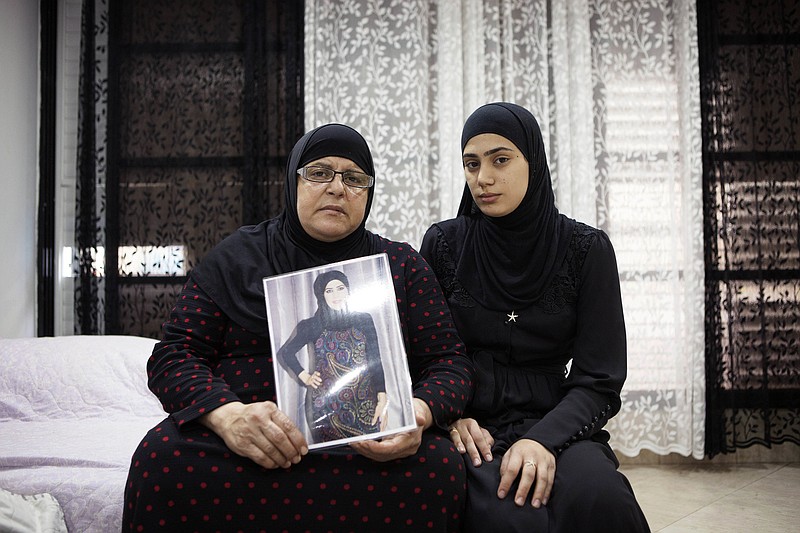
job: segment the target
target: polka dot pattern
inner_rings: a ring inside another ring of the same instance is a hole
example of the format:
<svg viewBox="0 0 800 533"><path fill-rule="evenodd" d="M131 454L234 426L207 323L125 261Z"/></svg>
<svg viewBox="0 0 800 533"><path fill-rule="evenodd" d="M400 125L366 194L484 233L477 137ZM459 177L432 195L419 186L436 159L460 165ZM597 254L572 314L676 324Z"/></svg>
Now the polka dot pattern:
<svg viewBox="0 0 800 533"><path fill-rule="evenodd" d="M299 464L287 469L266 470L245 459L232 454L217 436L194 423L180 427L169 417L148 433L134 456L127 484L123 524L131 531L319 531L420 530L457 531L463 511L466 486L466 470L460 455L446 436L426 431L418 453L411 457L386 463L375 463L345 448L310 453Z"/></svg>
<svg viewBox="0 0 800 533"><path fill-rule="evenodd" d="M422 530L457 531L464 506L466 476L463 461L445 433L449 423L460 416L472 394L472 368L458 336L437 280L425 260L410 245L385 240L415 396L429 404L436 426L425 433L417 455L381 464L364 458L346 447L311 453L289 469L267 470L231 452L217 435L197 423L196 419L228 401L275 401L275 392L269 339L249 332L230 320L191 276L164 326L164 335L148 363L149 385L171 416L147 433L133 457L126 488L123 527L131 531L411 531Z"/></svg>

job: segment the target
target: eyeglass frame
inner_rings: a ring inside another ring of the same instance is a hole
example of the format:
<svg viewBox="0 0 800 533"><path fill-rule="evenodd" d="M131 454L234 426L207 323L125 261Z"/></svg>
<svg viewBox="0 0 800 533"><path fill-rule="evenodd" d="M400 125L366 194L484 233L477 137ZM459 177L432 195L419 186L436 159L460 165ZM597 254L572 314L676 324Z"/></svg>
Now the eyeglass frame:
<svg viewBox="0 0 800 533"><path fill-rule="evenodd" d="M375 177L360 171L350 169L343 171L338 171L328 167L317 165L310 165L297 169L297 174L301 176L304 179L312 183L332 183L337 174L341 175L343 185L360 190L368 189L374 186L375 181ZM310 179L306 176L307 170L312 168L325 170L334 173L330 180L325 181L321 181ZM351 173L360 174L369 177L370 181L369 185L363 186L355 185L345 182L344 177L345 173Z"/></svg>

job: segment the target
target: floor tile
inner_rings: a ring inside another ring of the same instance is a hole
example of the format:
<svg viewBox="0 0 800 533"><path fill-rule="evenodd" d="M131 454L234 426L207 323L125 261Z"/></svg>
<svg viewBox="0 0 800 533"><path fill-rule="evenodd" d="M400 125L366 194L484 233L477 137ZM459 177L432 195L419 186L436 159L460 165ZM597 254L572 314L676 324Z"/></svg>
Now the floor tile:
<svg viewBox="0 0 800 533"><path fill-rule="evenodd" d="M751 487L762 487L758 483L775 475L781 485L792 485L795 480L791 473L779 474L785 466L780 464L720 464L699 463L691 465L624 465L620 469L629 479L653 531L679 531L668 527L676 527L686 518L702 512L706 507L715 505L740 491L746 495ZM679 527L693 527L689 521ZM798 494L797 489L789 493ZM713 529L707 531L726 531Z"/></svg>
<svg viewBox="0 0 800 533"><path fill-rule="evenodd" d="M800 507L797 500L800 495L800 466L786 466L773 473L733 492L662 529L662 533L676 533L700 531L705 532L736 532L781 533L789 531L800 531Z"/></svg>

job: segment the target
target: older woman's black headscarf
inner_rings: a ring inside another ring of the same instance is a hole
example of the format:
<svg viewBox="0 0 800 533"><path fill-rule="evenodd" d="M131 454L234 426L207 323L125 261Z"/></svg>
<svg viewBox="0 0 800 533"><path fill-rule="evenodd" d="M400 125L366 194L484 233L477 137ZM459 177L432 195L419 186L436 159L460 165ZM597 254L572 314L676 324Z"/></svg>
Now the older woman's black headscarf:
<svg viewBox="0 0 800 533"><path fill-rule="evenodd" d="M295 145L287 162L284 194L285 202L284 211L278 216L254 226L242 227L215 247L192 273L193 278L234 321L253 332L267 336L268 332L262 278L381 252L379 237L364 229L374 194L374 187L369 189L364 217L361 223L351 234L336 242L324 242L314 239L305 232L298 217L297 206L297 170L312 161L329 156L337 156L350 159L368 174L374 175L373 161L367 143L357 131L342 124L327 124L319 127L305 134Z"/></svg>
<svg viewBox="0 0 800 533"><path fill-rule="evenodd" d="M315 129L305 135L297 142L290 155L287 165L286 176L287 180L284 191L285 209L283 215L286 222L285 226L292 240L298 245L298 249L283 245L270 248L277 261L289 265L286 259L291 260L291 270L305 267L296 265L297 261L304 262L302 257L291 257L296 251L304 255L311 255L323 258L322 262L313 261L309 266L360 256L359 250L369 246L369 236L365 229L374 194L374 186L368 190L368 197L364 217L360 225L353 233L341 240L331 243L322 242L311 238L303 229L298 218L297 205L297 170L315 160L330 156L342 157L352 161L368 174L374 177L374 165L368 145L360 134L348 126L337 124L328 124ZM287 259L280 257L283 251L287 252Z"/></svg>
<svg viewBox="0 0 800 533"><path fill-rule="evenodd" d="M491 133L503 136L514 144L523 154L529 165L528 187L521 203L512 213L501 217L490 217L482 214L472 198L468 185L464 189L458 213L472 219L462 235L463 243L453 243L461 254L456 274L465 286L470 287L470 294L484 306L497 310L521 309L539 298L562 263L571 237L574 221L560 214L557 210L541 132L537 121L529 111L515 104L501 102L487 104L477 109L467 120L463 129L461 142L462 152L470 139L480 134Z"/></svg>

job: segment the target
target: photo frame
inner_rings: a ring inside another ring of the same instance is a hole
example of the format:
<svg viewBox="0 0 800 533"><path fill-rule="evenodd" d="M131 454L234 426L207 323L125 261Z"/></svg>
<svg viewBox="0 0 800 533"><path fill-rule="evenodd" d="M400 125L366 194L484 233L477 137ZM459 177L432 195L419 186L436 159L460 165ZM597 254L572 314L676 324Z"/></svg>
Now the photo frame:
<svg viewBox="0 0 800 533"><path fill-rule="evenodd" d="M311 449L338 446L361 440L376 439L414 429L416 425L410 376L387 255L383 253L264 278L263 282L271 346L278 406L291 419L304 435Z"/></svg>

